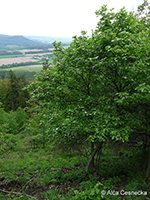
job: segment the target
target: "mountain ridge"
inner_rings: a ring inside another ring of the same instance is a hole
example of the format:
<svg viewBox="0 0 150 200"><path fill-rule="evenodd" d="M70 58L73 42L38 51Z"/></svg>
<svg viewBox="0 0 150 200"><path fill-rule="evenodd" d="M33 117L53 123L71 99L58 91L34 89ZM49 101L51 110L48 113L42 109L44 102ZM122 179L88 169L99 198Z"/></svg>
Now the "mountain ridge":
<svg viewBox="0 0 150 200"><path fill-rule="evenodd" d="M72 38L63 37L45 36L33 36L15 35L10 35L0 34L0 50L7 50L18 49L22 49L27 48L32 49L36 48L41 49L53 48L52 42L53 43L54 41L58 42L61 41L63 46L67 46L72 42Z"/></svg>
<svg viewBox="0 0 150 200"><path fill-rule="evenodd" d="M36 41L31 40L21 35L8 35L0 34L0 45L6 46L9 45L15 45L19 47L27 47L36 46L40 46L44 44L44 43Z"/></svg>

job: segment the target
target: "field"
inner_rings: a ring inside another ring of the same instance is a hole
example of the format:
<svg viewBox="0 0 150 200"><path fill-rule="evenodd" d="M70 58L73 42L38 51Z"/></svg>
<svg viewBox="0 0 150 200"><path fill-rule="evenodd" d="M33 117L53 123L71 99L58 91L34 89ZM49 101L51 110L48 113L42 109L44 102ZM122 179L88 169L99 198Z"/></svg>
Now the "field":
<svg viewBox="0 0 150 200"><path fill-rule="evenodd" d="M33 61L33 62L38 60L36 59L32 59L30 55L30 57L28 56L23 56L25 57L21 57L9 58L11 57L7 58L1 58L0 61L0 67L2 65L6 65L15 63L19 63L24 62L25 63L26 62Z"/></svg>
<svg viewBox="0 0 150 200"><path fill-rule="evenodd" d="M35 62L36 62L40 59L42 59L40 58L45 56L43 55L52 54L51 52L49 53L39 53L38 54L38 51L42 51L37 49L30 50L26 49L27 50L22 50L23 53L31 51L37 51L37 52L37 53L33 54L27 54L23 56L21 54L21 57L12 57L12 55L7 55L2 57L1 55L0 60L0 66L5 65L16 63L25 63L30 61ZM41 71L42 67L42 64L38 65L34 65L20 66L16 67L6 68L4 70L8 71L10 70L18 72L20 71L37 72L37 73ZM35 58L32 57L34 56L39 56L38 59L38 60Z"/></svg>
<svg viewBox="0 0 150 200"><path fill-rule="evenodd" d="M15 54L17 55L0 55L0 59L3 58L9 58L22 57L26 55L17 54L19 55Z"/></svg>
<svg viewBox="0 0 150 200"><path fill-rule="evenodd" d="M37 51L37 52L42 50L40 49L22 49L24 50L20 50L20 52L25 53L30 51L31 52L36 51Z"/></svg>
<svg viewBox="0 0 150 200"><path fill-rule="evenodd" d="M35 51L40 52L42 50L40 49L22 49L24 50L20 50L20 52L25 53L31 51L29 52L34 52ZM54 48L50 48L47 50L54 50Z"/></svg>
<svg viewBox="0 0 150 200"><path fill-rule="evenodd" d="M23 63L31 61L35 62L36 61L38 60L36 59L34 59L33 56L43 56L48 54L52 54L52 52L42 53L38 53L38 52L39 51L41 51L41 49L31 49L33 50L27 49L23 49L25 50L20 50L20 52L21 52L25 55L5 55L0 56L0 66L2 65L6 65L15 63L19 63L23 62ZM34 52L32 51L37 51L37 52L37 53L29 54L25 54L27 55L24 54L27 52ZM48 50L52 50L54 49L50 49Z"/></svg>
<svg viewBox="0 0 150 200"><path fill-rule="evenodd" d="M51 52L52 53L46 52L48 53L38 53L30 54L26 54L26 56L35 56L36 55L41 56L49 54L54 54Z"/></svg>
<svg viewBox="0 0 150 200"><path fill-rule="evenodd" d="M14 71L25 71L34 72L32 71L36 72L40 72L42 68L42 65L30 65L26 66L23 66L10 68L4 69L7 71L11 70Z"/></svg>

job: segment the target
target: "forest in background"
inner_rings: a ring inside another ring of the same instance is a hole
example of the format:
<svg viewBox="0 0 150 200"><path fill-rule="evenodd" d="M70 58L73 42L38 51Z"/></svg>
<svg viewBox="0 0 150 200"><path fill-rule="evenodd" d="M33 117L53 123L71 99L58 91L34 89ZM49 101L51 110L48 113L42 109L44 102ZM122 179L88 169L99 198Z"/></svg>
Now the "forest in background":
<svg viewBox="0 0 150 200"><path fill-rule="evenodd" d="M150 199L149 191L150 177L149 141L150 133L150 41L150 31L149 27L150 21L150 4L145 0L143 4L138 7L137 13L128 12L123 8L117 14L112 10L108 11L105 5L96 11L96 16L100 19L91 37L86 35L86 31L82 31L79 37L75 36L69 46L65 48L58 42L53 42L54 54L53 66L47 59L43 64L41 74L35 76L35 80L27 81L23 75L18 76L12 71L0 80L0 100L1 104L0 113L0 194L2 198L25 199L89 199L93 200L106 199L141 199Z"/></svg>

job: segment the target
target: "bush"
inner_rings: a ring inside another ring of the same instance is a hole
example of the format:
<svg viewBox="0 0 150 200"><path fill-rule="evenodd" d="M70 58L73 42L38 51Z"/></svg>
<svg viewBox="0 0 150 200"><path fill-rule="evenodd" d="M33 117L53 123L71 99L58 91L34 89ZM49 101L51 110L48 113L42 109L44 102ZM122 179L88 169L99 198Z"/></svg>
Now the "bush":
<svg viewBox="0 0 150 200"><path fill-rule="evenodd" d="M71 198L74 200L98 200L105 199L105 198L101 193L102 187L101 189L102 185L99 181L93 188L84 190L85 191L80 192L76 190L74 190L74 192L75 196Z"/></svg>

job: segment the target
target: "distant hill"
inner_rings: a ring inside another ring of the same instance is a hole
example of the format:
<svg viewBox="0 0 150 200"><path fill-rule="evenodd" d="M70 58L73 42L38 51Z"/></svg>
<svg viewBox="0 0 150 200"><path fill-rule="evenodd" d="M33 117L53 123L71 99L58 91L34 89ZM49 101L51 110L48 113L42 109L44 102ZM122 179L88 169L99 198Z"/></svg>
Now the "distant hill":
<svg viewBox="0 0 150 200"><path fill-rule="evenodd" d="M19 47L19 48L34 47L45 45L42 42L34 41L27 38L23 36L18 36L16 35L12 36L0 34L0 46L15 45Z"/></svg>
<svg viewBox="0 0 150 200"><path fill-rule="evenodd" d="M60 42L69 44L72 42L72 38L63 37L59 37L45 36L24 36L27 38L31 40L32 40L45 43L47 44L52 43L55 41L57 42L62 41Z"/></svg>

